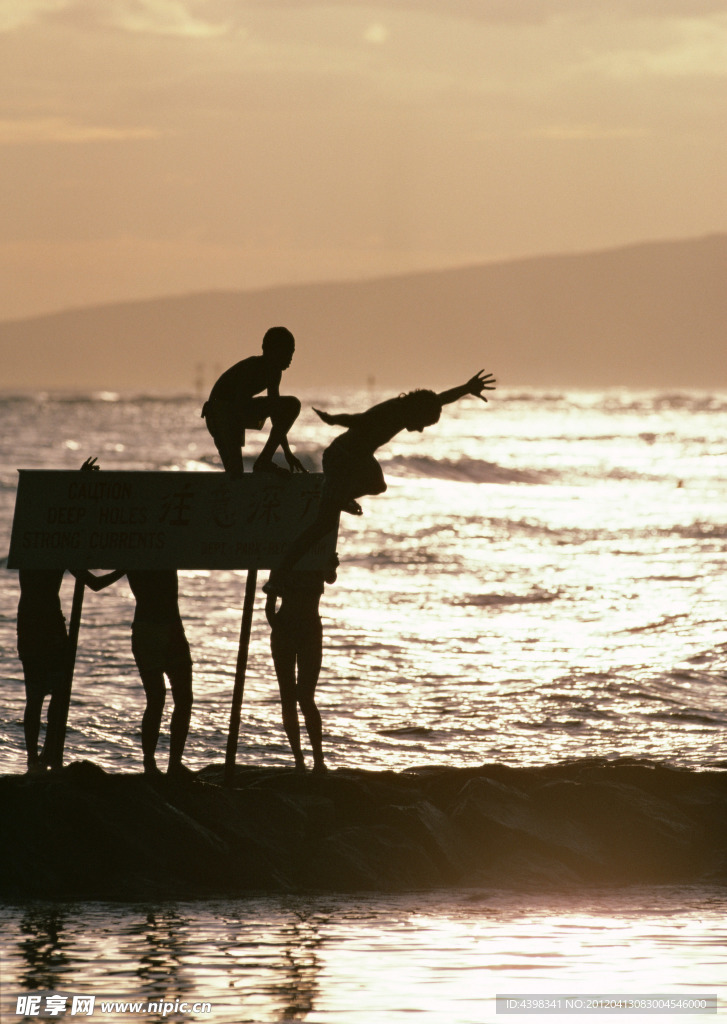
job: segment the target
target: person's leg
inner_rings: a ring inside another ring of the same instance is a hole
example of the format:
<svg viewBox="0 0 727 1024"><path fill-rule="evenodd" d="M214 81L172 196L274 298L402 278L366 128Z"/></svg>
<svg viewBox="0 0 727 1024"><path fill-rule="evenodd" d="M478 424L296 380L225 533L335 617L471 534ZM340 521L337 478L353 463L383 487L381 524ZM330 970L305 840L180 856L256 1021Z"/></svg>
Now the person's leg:
<svg viewBox="0 0 727 1024"><path fill-rule="evenodd" d="M322 723L320 713L315 701L315 691L322 665L322 624L316 608L315 614L306 619L305 641L299 644L297 661L298 671L296 692L298 704L303 715L313 754L315 771L324 771L326 767L324 761L322 742Z"/></svg>
<svg viewBox="0 0 727 1024"><path fill-rule="evenodd" d="M55 673L51 683L51 692L47 715L47 725L45 742L40 756L42 761L53 771L62 768L63 752L62 748L65 737L65 724L63 720L65 701L63 696L67 690L69 677L66 668Z"/></svg>
<svg viewBox="0 0 727 1024"><path fill-rule="evenodd" d="M166 637L159 624L135 620L132 625L131 648L146 696L146 706L142 719L141 734L144 771L152 773L158 772L155 758L166 694L163 666L165 658Z"/></svg>
<svg viewBox="0 0 727 1024"><path fill-rule="evenodd" d="M254 464L255 470L263 469L271 464L274 455L300 413L301 405L300 401L294 396L281 396L275 399L266 399L264 407L261 402L260 407L271 420L271 428L269 436Z"/></svg>
<svg viewBox="0 0 727 1024"><path fill-rule="evenodd" d="M225 471L228 475L234 478L240 478L244 473L244 467L242 453L242 448L244 444L244 431L239 440L231 443L223 439L214 439L221 460Z"/></svg>
<svg viewBox="0 0 727 1024"><path fill-rule="evenodd" d="M280 612L271 632L271 651L280 692L283 727L294 757L296 769L304 770L305 764L300 741L300 733L296 697L296 645L293 637L285 624L284 619L280 621Z"/></svg>
<svg viewBox="0 0 727 1024"><path fill-rule="evenodd" d="M142 719L141 734L144 771L150 773L154 773L158 771L155 758L165 700L166 691L163 673L157 670L143 670L139 668L141 679L146 695L146 706Z"/></svg>
<svg viewBox="0 0 727 1024"><path fill-rule="evenodd" d="M239 415L233 407L227 403L213 402L205 404L205 412L204 417L208 430L212 437L225 470L230 476L237 477L241 476L244 471L242 452L245 441L245 431L239 420Z"/></svg>
<svg viewBox="0 0 727 1024"><path fill-rule="evenodd" d="M174 773L182 768L182 757L188 733L193 703L192 674L192 663L187 650L187 657L180 657L168 673L174 704L170 726L170 741L168 771Z"/></svg>
<svg viewBox="0 0 727 1024"><path fill-rule="evenodd" d="M29 688L26 678L26 701L23 722L28 771L39 770L42 764L38 750L38 743L40 731L41 715L44 698L42 689L34 686Z"/></svg>

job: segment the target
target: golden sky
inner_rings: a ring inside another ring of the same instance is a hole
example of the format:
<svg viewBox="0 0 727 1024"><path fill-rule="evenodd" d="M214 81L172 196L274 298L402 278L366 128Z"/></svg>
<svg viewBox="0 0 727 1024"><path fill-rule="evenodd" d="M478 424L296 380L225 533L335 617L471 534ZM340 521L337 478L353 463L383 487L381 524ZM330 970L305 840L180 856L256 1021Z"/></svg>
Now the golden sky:
<svg viewBox="0 0 727 1024"><path fill-rule="evenodd" d="M3 198L0 238L0 320L93 303L222 288L251 288L281 283L363 277L536 254L592 250L644 239L682 238L727 230L727 11L723 0L388 0L376 4L345 0L0 0L0 186Z"/></svg>

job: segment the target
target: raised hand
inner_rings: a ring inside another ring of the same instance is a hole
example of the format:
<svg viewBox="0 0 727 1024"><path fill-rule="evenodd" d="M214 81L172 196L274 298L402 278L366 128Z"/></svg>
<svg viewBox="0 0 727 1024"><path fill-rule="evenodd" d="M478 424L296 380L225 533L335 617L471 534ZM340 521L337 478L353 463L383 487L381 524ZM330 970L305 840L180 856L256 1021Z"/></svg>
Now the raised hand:
<svg viewBox="0 0 727 1024"><path fill-rule="evenodd" d="M80 467L82 471L97 471L101 468L96 464L97 458L95 457L91 457L87 458L81 467Z"/></svg>
<svg viewBox="0 0 727 1024"><path fill-rule="evenodd" d="M495 379L492 373L485 374L485 370L479 370L467 383L467 393L479 398L486 403L487 399L482 392L485 390L494 390L496 387Z"/></svg>

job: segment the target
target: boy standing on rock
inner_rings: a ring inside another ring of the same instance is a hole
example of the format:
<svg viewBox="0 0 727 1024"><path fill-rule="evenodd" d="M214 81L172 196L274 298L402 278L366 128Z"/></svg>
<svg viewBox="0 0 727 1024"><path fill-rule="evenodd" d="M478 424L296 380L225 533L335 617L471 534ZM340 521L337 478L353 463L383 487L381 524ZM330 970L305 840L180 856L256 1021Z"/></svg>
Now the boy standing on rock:
<svg viewBox="0 0 727 1024"><path fill-rule="evenodd" d="M272 462L275 452L281 447L291 472L304 471L302 464L292 453L288 443L287 434L300 412L300 402L295 396L281 396L279 391L282 373L291 363L295 346L293 334L284 327L272 327L265 333L262 343L262 355L249 357L235 364L223 373L215 383L201 414L214 441L226 472L236 478L244 473L242 455L246 429L262 429L267 418L271 421L270 434L253 467L253 471L273 472L287 475L286 471Z"/></svg>

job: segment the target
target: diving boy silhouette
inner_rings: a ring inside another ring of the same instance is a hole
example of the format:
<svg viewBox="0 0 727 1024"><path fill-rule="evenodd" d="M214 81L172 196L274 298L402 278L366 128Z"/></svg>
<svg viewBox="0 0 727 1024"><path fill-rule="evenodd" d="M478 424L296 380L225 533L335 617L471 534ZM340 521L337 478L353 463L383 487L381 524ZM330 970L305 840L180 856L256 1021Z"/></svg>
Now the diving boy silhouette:
<svg viewBox="0 0 727 1024"><path fill-rule="evenodd" d="M269 417L271 424L270 434L254 465L252 470L286 474L286 470L272 462L277 449L281 448L291 472L306 470L290 450L287 434L300 412L301 403L295 396L281 396L279 390L283 371L289 367L294 353L295 343L292 333L284 327L271 327L264 335L262 343L262 355L251 356L233 365L220 376L212 388L201 414L214 441L225 470L234 478L243 474L242 448L245 444L245 429L261 430Z"/></svg>
<svg viewBox="0 0 727 1024"><path fill-rule="evenodd" d="M494 376L481 370L464 384L438 394L429 390L416 390L382 402L362 413L333 415L316 409L316 413L326 423L347 428L324 451L322 460L324 480L317 517L289 546L264 588L277 584L282 574L294 568L303 555L320 539L336 527L337 516L342 510L359 515L363 513L356 499L364 495L383 493L387 488L381 467L374 455L375 451L402 430L421 432L424 427L438 422L443 407L466 395L472 395L488 401L482 391L495 389Z"/></svg>

